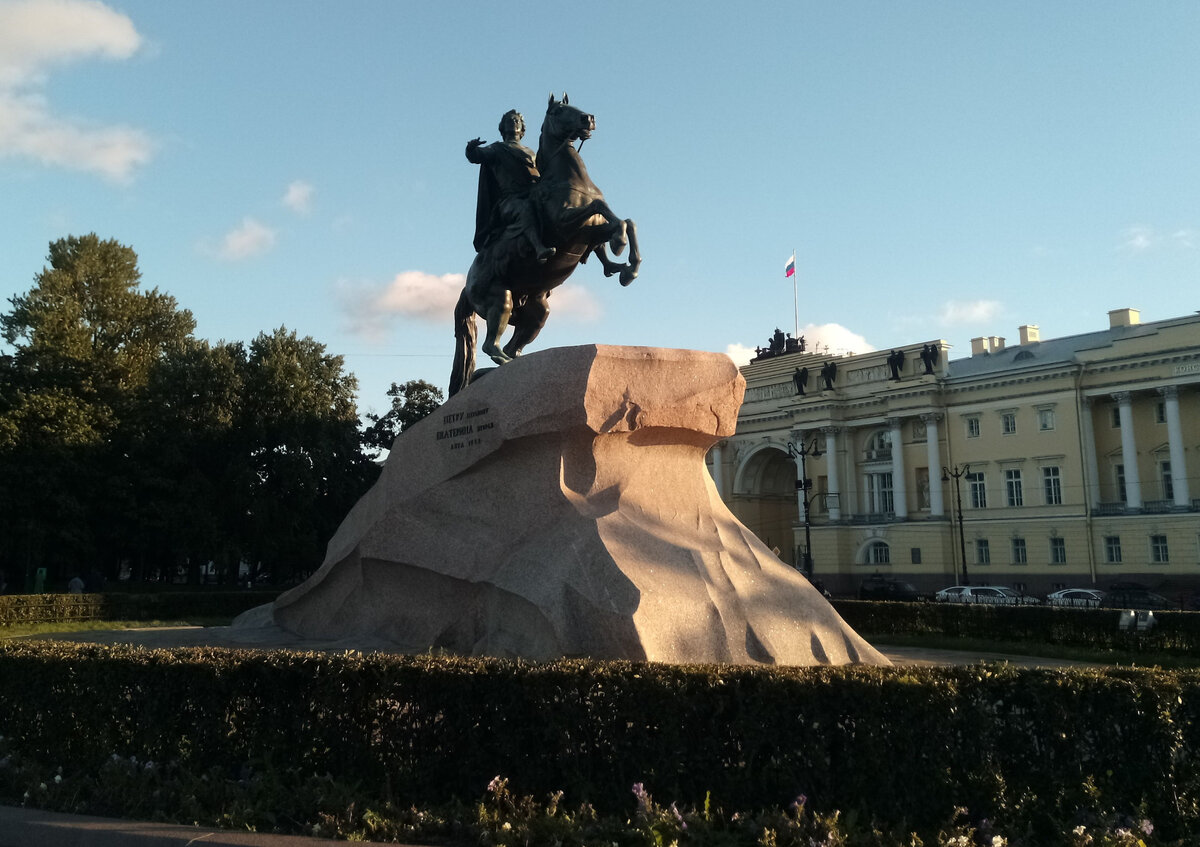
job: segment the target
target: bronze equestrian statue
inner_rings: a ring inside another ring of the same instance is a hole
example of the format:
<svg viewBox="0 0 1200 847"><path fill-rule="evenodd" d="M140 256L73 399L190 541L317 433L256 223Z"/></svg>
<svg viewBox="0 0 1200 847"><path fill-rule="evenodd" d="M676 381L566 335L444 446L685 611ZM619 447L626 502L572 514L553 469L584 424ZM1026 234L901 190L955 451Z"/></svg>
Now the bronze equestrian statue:
<svg viewBox="0 0 1200 847"><path fill-rule="evenodd" d="M552 289L563 283L591 254L599 259L606 277L618 274L623 287L637 277L641 261L633 220L618 218L588 175L573 141L588 139L595 128L594 117L551 95L541 131L536 159L530 163L528 149L519 144L524 132L524 121L516 111L505 114L499 127L504 141L485 146L479 138L467 145L467 159L481 166L475 245L477 252L454 312L456 346L448 393L451 397L469 384L475 369L476 313L486 321L487 329L481 348L496 364L503 365L520 355L524 347L535 339L549 315L548 297ZM618 256L629 246L629 261L622 263L611 260L608 251ZM510 324L514 333L502 349L498 343Z"/></svg>

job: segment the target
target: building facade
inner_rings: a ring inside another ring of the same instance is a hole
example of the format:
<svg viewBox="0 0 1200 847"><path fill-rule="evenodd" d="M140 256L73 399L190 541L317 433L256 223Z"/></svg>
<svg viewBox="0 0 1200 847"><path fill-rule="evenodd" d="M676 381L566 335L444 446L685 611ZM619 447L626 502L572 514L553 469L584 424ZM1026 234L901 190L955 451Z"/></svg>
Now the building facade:
<svg viewBox="0 0 1200 847"><path fill-rule="evenodd" d="M1019 344L1007 346L1001 337L974 338L970 357L950 360L948 344L937 339L890 351L838 357L803 351L766 351L741 370L748 384L736 434L709 452L709 469L721 495L736 516L787 562L804 568L806 550L811 556L813 577L835 594L851 595L866 576L878 573L899 577L928 592L960 582L1009 585L1038 595L1063 587L1106 587L1114 581L1133 581L1164 590L1200 590L1200 314L1143 324L1132 308L1111 312L1107 330L1041 341L1036 325L1019 327Z"/></svg>

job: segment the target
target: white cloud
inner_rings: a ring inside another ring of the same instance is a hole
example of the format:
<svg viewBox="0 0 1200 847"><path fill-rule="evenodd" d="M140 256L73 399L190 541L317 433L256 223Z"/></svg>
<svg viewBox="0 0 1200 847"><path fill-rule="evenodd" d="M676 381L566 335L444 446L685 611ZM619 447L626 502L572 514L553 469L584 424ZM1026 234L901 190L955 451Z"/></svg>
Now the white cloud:
<svg viewBox="0 0 1200 847"><path fill-rule="evenodd" d="M220 258L231 261L235 261L251 257L269 251L276 243L276 232L253 218L246 217L240 226L225 235L218 253Z"/></svg>
<svg viewBox="0 0 1200 847"><path fill-rule="evenodd" d="M589 290L579 285L569 283L553 290L549 302L554 320L563 319L578 323L590 323L599 319L603 314L602 307Z"/></svg>
<svg viewBox="0 0 1200 847"><path fill-rule="evenodd" d="M949 327L986 323L992 320L999 314L1002 307L1000 301L988 300L977 300L975 301L948 301L941 306L938 315L938 324Z"/></svg>
<svg viewBox="0 0 1200 847"><path fill-rule="evenodd" d="M419 271L405 271L398 273L385 287L345 280L338 281L338 295L348 331L373 342L382 339L397 319L408 318L448 325L466 280L465 274L457 273L437 275ZM580 286L564 285L554 290L549 301L554 319L564 319L585 322L593 320L600 315L601 309L591 294Z"/></svg>
<svg viewBox="0 0 1200 847"><path fill-rule="evenodd" d="M809 323L800 329L800 336L805 339L806 352L836 355L840 356L867 353L877 349L862 336L837 323L830 323L818 325ZM736 342L727 345L726 352L738 366L748 363L756 354L756 349Z"/></svg>
<svg viewBox="0 0 1200 847"><path fill-rule="evenodd" d="M1175 231L1172 235L1171 238L1174 243L1179 246L1186 249L1194 249L1200 239L1200 234L1194 229L1186 228Z"/></svg>
<svg viewBox="0 0 1200 847"><path fill-rule="evenodd" d="M1159 239L1153 228L1141 224L1127 228L1121 235L1121 248L1130 252L1143 252L1155 246Z"/></svg>
<svg viewBox="0 0 1200 847"><path fill-rule="evenodd" d="M841 355L860 354L873 351L875 347L867 342L863 336L836 323L818 325L810 324L801 328L801 336L805 338L807 351Z"/></svg>
<svg viewBox="0 0 1200 847"><path fill-rule="evenodd" d="M314 189L310 183L302 180L296 180L289 184L281 201L286 207L299 214L307 214L311 212Z"/></svg>
<svg viewBox="0 0 1200 847"><path fill-rule="evenodd" d="M114 180L126 180L135 168L148 161L154 148L147 134L138 129L124 126L101 126L55 114L43 93L48 70L65 64L93 58L128 60L143 44L130 19L100 3L87 0L20 0L0 4L0 157L11 156L31 159L47 165L95 172Z"/></svg>
<svg viewBox="0 0 1200 847"><path fill-rule="evenodd" d="M734 361L735 365L740 366L747 364L755 357L755 349L739 343L731 343L726 348L726 354Z"/></svg>

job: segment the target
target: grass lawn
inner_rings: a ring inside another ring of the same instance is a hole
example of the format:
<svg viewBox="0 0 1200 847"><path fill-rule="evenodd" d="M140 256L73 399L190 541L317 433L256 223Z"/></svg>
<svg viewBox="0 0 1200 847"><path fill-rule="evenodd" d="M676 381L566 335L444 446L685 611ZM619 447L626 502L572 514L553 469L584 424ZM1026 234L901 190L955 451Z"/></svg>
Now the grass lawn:
<svg viewBox="0 0 1200 847"><path fill-rule="evenodd" d="M0 626L0 640L35 635L76 632L187 626L228 626L231 622L230 618L195 617L187 620L143 621L117 620L113 621L91 620L65 621L46 623L19 623Z"/></svg>

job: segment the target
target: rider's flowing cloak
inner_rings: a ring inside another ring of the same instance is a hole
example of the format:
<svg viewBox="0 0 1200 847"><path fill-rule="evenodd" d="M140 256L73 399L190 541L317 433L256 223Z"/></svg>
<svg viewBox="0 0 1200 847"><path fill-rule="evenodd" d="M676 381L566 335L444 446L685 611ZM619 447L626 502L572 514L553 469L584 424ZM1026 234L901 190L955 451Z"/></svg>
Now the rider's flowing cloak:
<svg viewBox="0 0 1200 847"><path fill-rule="evenodd" d="M477 198L476 225L473 245L476 252L481 252L494 226L494 216L496 208L504 196L494 171L496 158L503 155L510 156L516 162L504 164L509 167L518 167L531 173L536 181L538 174L532 151L518 144L510 144L506 142L496 142L478 151L481 156Z"/></svg>

